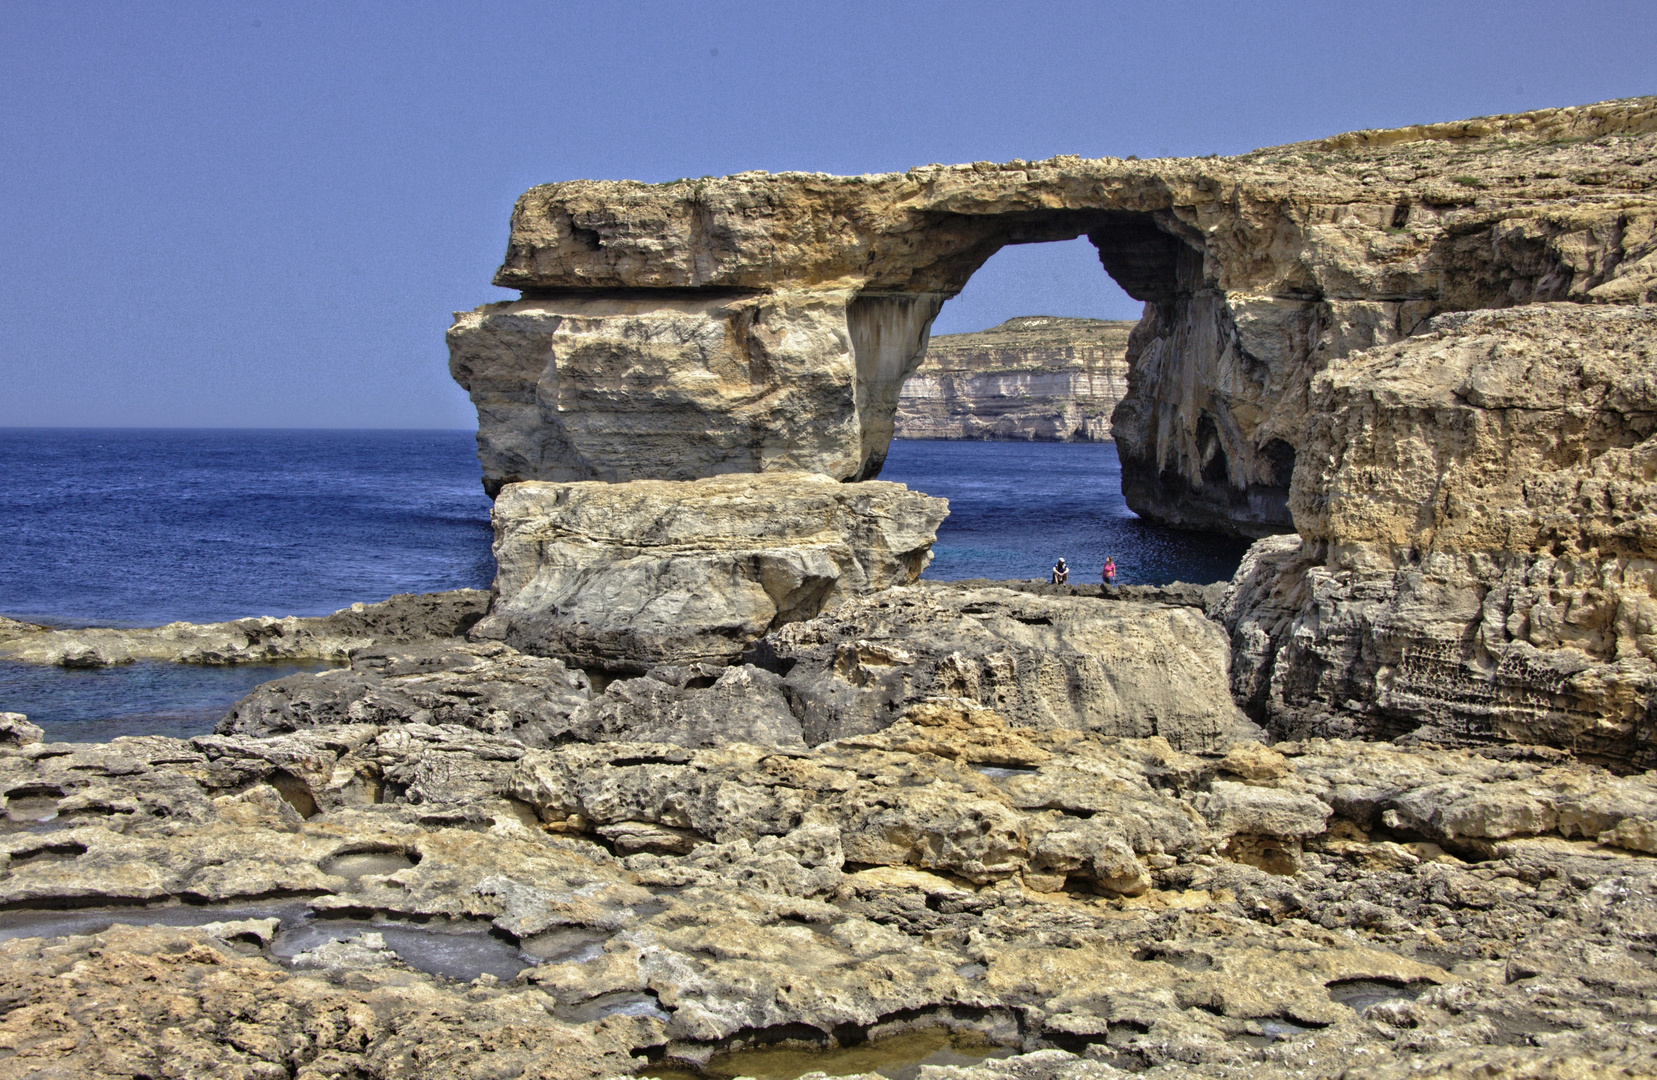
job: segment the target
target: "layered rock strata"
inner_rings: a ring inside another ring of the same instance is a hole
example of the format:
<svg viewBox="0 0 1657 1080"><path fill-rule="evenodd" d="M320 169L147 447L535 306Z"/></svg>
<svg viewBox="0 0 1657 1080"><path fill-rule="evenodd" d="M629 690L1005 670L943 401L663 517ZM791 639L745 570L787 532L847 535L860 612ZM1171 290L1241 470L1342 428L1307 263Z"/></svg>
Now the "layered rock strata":
<svg viewBox="0 0 1657 1080"><path fill-rule="evenodd" d="M1223 630L1193 607L1040 595L997 587L963 588L953 584L923 582L846 602L818 619L786 626L765 637L748 655L754 663L783 674L783 688L809 743L884 729L918 702L937 695L966 699L994 709L1017 724L1131 737L1161 736L1183 751L1205 751L1226 744L1243 718L1229 697L1227 644Z"/></svg>
<svg viewBox="0 0 1657 1080"><path fill-rule="evenodd" d="M691 482L639 481L628 483L516 483L503 491L494 508L497 595L489 614L470 631L474 638L502 641L524 651L560 657L583 667L640 673L660 663L729 662L757 637L784 623L806 619L850 597L913 581L930 560L937 527L947 513L947 502L886 482L842 484L817 473L771 473L722 476Z"/></svg>
<svg viewBox="0 0 1657 1080"><path fill-rule="evenodd" d="M1432 753L1338 741L1237 745L1206 759L1176 752L1164 741L1016 727L963 701L923 701L885 732L784 754L742 744L700 750L643 741L533 749L510 737L427 723L320 728L269 739L229 736L0 747L5 820L0 836L1 1075L127 1076L607 1077L673 1066L742 1074L748 1046L824 1049L912 1029L956 1030L1018 1055L959 1075L1095 1079L1128 1070L1240 1078L1649 1074L1657 1060L1650 1024L1649 925L1656 915L1657 786L1541 753Z"/></svg>
<svg viewBox="0 0 1657 1080"><path fill-rule="evenodd" d="M1111 414L1126 392L1128 369L1124 356L1133 322L1036 316L1015 318L982 332L932 337L919 367L902 386L895 419L896 438L1068 441L1109 441Z"/></svg>
<svg viewBox="0 0 1657 1080"><path fill-rule="evenodd" d="M1510 741L1556 745L1622 768L1646 769L1657 760L1657 308L1550 304L1438 317L1406 341L1351 356L1312 381L1310 427L1296 473L1292 503L1301 537L1262 542L1254 548L1218 611L1233 634L1235 690L1257 716L1280 732L1411 737L1449 744Z"/></svg>
<svg viewBox="0 0 1657 1080"><path fill-rule="evenodd" d="M742 742L786 751L885 728L929 696L951 695L989 706L1022 724L1133 737L1161 735L1179 750L1208 751L1253 728L1228 697L1226 634L1201 614L1202 590L1154 590L1151 601L1103 600L1049 588L1045 596L996 586L920 583L846 601L812 620L788 624L760 639L746 655L754 663L726 666L704 662L656 665L642 675L612 679L596 694L586 674L554 659L528 655L496 642L447 642L357 651L347 669L295 675L259 686L234 706L218 726L219 733L267 736L349 724L455 724L541 748L572 742L649 741L698 748Z"/></svg>
<svg viewBox="0 0 1657 1080"><path fill-rule="evenodd" d="M86 668L130 663L141 660L222 665L310 660L342 662L360 648L454 638L465 634L488 610L491 594L486 590L465 589L426 594L399 594L376 604L357 603L325 617L260 617L208 624L177 622L151 629L80 628L57 629L0 618L0 659Z"/></svg>
<svg viewBox="0 0 1657 1080"><path fill-rule="evenodd" d="M1118 284L1149 307L1128 344L1129 390L1112 420L1130 506L1151 519L1258 535L1291 530L1287 493L1307 416L1311 377L1347 353L1400 340L1437 313L1555 300L1623 304L1651 298L1657 285L1657 99L1643 99L1346 135L1223 159L1050 161L929 167L865 177L756 173L667 184L573 181L534 188L519 199L498 284L524 291L524 300L460 314L450 336L452 370L480 407L479 451L490 491L516 479L629 479L801 467L845 479L875 476L883 460L900 388L921 362L932 316L1000 246L1088 236Z"/></svg>

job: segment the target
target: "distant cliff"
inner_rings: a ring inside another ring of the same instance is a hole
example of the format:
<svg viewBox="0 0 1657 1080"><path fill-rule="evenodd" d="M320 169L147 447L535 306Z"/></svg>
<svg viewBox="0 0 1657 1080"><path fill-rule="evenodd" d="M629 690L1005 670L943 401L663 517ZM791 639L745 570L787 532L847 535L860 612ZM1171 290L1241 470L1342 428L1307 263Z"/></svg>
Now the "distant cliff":
<svg viewBox="0 0 1657 1080"><path fill-rule="evenodd" d="M1092 441L1109 441L1111 412L1127 391L1126 347L1134 322L1035 316L1015 318L982 332L932 337L921 366L902 386L896 417L896 438Z"/></svg>

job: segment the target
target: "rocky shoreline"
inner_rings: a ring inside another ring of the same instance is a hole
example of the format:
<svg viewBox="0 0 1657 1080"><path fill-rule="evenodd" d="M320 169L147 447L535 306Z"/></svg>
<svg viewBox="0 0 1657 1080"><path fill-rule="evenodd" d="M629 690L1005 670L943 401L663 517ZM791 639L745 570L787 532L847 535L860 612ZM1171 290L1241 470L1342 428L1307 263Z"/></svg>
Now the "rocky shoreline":
<svg viewBox="0 0 1657 1080"><path fill-rule="evenodd" d="M1220 162L1014 162L866 178L740 175L687 186L571 183L526 194L499 279L525 298L458 316L451 367L476 400L499 572L493 590L399 597L321 617L111 631L0 625L0 657L67 668L153 659L216 664L307 658L340 665L260 685L202 736L53 744L23 715L0 713L0 1076L396 1078L730 1076L864 1063L919 1080L1089 1080L1119 1075L1352 1079L1657 1076L1657 614L1653 280L1657 280L1657 99L1345 136ZM945 502L873 478L891 435L896 396L939 302L998 246L1084 233L1147 312L1129 344L1130 390L1115 418L1135 504L1170 520L1264 533L1229 584L1145 588L922 580Z"/></svg>

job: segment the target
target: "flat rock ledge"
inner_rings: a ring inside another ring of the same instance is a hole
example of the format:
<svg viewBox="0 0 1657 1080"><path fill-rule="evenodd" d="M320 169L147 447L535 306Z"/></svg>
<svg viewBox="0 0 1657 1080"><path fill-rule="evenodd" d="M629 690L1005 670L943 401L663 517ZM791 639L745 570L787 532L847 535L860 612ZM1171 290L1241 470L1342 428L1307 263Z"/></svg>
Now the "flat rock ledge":
<svg viewBox="0 0 1657 1080"><path fill-rule="evenodd" d="M426 594L399 594L376 604L357 603L325 617L257 617L207 624L176 622L158 628L136 629L103 628L55 629L0 617L0 659L87 668L124 664L142 660L221 665L291 661L346 661L354 650L375 645L405 643L457 637L466 633L488 609L491 594L486 590L466 589Z"/></svg>
<svg viewBox="0 0 1657 1080"><path fill-rule="evenodd" d="M938 1075L976 1080L1160 1076L1341 1078L1650 1075L1657 1067L1650 929L1657 921L1657 778L1619 777L1547 750L1428 751L1354 742L1234 743L1204 757L1177 752L1167 741L1014 725L974 702L938 697L914 704L887 730L788 752L739 743L704 750L642 740L543 747L446 723L346 724L271 737L125 738L99 745L41 744L22 726L0 750L0 1076L352 1077L373 1080L509 1076L596 1080L666 1068L742 1071L744 1049L776 1043L816 1051L920 1028L996 1045L1016 1056Z"/></svg>
<svg viewBox="0 0 1657 1080"><path fill-rule="evenodd" d="M581 667L637 674L664 663L730 662L757 637L784 623L811 618L846 598L914 581L929 562L937 527L947 514L947 502L887 482L841 483L818 473L729 474L688 482L639 480L626 483L519 483L504 488L495 505L496 600L489 614L470 633L474 639L500 641L526 652L558 657Z"/></svg>

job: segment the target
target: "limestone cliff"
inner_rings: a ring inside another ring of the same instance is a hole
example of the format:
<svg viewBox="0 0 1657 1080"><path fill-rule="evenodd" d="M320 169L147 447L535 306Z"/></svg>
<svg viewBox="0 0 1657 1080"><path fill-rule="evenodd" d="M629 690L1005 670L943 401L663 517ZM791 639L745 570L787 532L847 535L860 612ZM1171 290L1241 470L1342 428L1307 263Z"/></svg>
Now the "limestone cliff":
<svg viewBox="0 0 1657 1080"><path fill-rule="evenodd" d="M725 472L804 468L847 479L876 476L883 460L901 385L919 364L936 310L1002 245L1090 237L1107 272L1149 309L1128 343L1129 388L1112 421L1130 507L1153 519L1259 535L1291 529L1287 498L1314 375L1350 352L1401 340L1436 313L1537 302L1630 303L1657 296L1657 99L1641 99L1348 135L1221 159L1075 159L927 167L866 177L756 173L655 185L621 181L573 181L536 187L519 199L498 284L523 290L525 299L461 314L450 334L452 371L479 405L481 458L490 490L516 479L687 478Z"/></svg>
<svg viewBox="0 0 1657 1080"><path fill-rule="evenodd" d="M1657 307L1549 304L1437 317L1407 341L1349 356L1311 381L1309 425L1290 499L1301 537L1260 542L1234 581L1220 612L1233 633L1235 694L1281 733L1408 736L1443 743L1524 742L1557 745L1622 768L1657 767Z"/></svg>
<svg viewBox="0 0 1657 1080"><path fill-rule="evenodd" d="M1133 322L1034 316L1015 318L984 331L933 337L918 370L902 385L896 417L896 438L1070 441L1109 441L1111 412L1126 392L1127 368L1124 356Z"/></svg>

